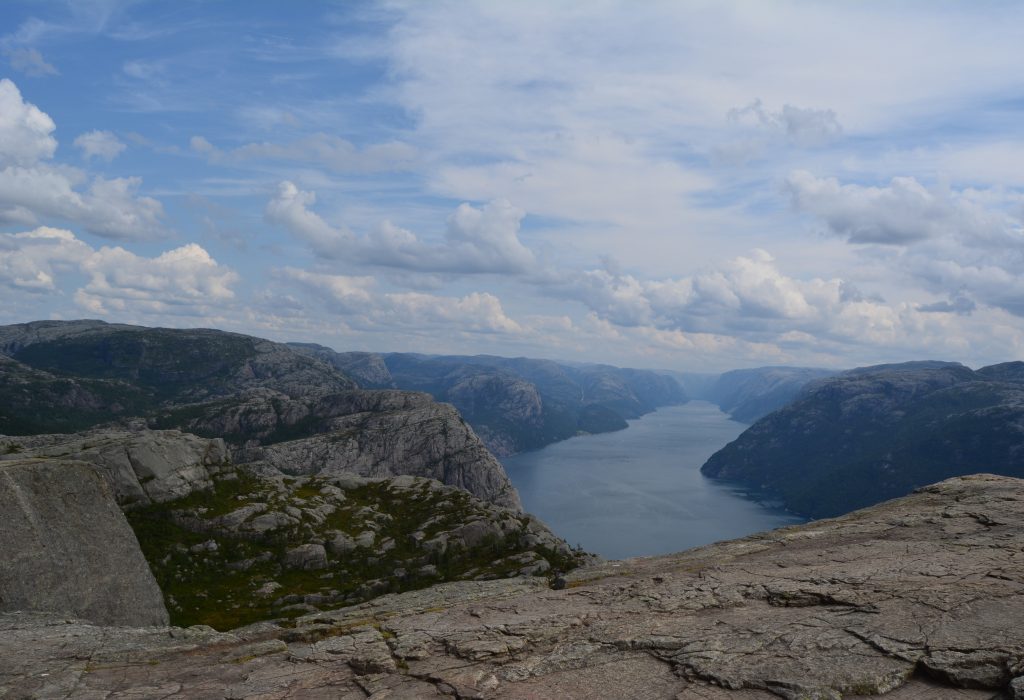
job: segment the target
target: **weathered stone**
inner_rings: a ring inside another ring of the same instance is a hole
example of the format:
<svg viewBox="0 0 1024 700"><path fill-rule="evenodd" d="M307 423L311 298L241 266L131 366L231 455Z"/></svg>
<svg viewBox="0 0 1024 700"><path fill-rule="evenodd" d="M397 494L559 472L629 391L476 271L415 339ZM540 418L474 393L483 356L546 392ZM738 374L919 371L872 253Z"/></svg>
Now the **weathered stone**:
<svg viewBox="0 0 1024 700"><path fill-rule="evenodd" d="M832 699L882 695L893 700L989 700L1000 693L1020 698L1024 635L1024 482L989 475L947 481L909 497L828 521L820 521L663 557L606 562L566 575L564 590L551 590L538 578L449 583L298 618L293 629L265 626L223 636L200 630L120 630L116 633L60 619L0 615L0 696L132 698L169 687L169 697L358 697L374 691L381 697L429 697L433 692L483 698L559 698L638 697L708 700ZM288 643L288 654L282 654L275 638Z"/></svg>
<svg viewBox="0 0 1024 700"><path fill-rule="evenodd" d="M173 500L212 486L212 475L218 474L229 458L224 440L203 438L174 430L146 430L99 429L83 433L4 437L10 455L0 455L0 460L16 457L57 458L71 456L77 460L92 463L107 480L119 503L125 507Z"/></svg>
<svg viewBox="0 0 1024 700"><path fill-rule="evenodd" d="M109 487L92 465L68 460L0 461L0 611L29 610L63 613L107 625L167 625L168 617L161 593L140 550L137 541Z"/></svg>
<svg viewBox="0 0 1024 700"><path fill-rule="evenodd" d="M304 544L287 551L285 554L284 564L287 568L307 570L314 570L326 568L328 563L325 548L319 544Z"/></svg>

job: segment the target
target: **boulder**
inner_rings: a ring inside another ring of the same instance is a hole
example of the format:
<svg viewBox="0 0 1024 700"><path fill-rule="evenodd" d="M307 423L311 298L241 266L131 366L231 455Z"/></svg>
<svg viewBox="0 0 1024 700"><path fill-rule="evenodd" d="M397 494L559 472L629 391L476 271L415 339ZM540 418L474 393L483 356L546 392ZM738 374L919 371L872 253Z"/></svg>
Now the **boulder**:
<svg viewBox="0 0 1024 700"><path fill-rule="evenodd" d="M168 615L160 590L144 558L134 534L114 498L109 486L92 465L70 460L25 460L0 461L0 580L0 611L20 610L53 612L74 616L100 624L140 626L168 624Z"/></svg>

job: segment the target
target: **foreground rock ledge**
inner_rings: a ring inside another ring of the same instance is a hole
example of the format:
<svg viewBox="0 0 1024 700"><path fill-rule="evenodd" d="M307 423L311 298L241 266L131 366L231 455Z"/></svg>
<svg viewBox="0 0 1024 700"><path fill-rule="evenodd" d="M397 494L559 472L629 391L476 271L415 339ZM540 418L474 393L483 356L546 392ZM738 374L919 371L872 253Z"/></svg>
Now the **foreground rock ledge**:
<svg viewBox="0 0 1024 700"><path fill-rule="evenodd" d="M985 474L946 481L911 496L848 515L663 557L612 562L574 572L563 590L549 590L542 581L523 579L448 584L303 618L288 630L265 622L224 635L205 628L104 628L35 612L0 615L0 697L181 698L415 698L447 695L468 698L587 698L818 699L882 695L901 699L1014 697L1024 663L1024 481Z"/></svg>

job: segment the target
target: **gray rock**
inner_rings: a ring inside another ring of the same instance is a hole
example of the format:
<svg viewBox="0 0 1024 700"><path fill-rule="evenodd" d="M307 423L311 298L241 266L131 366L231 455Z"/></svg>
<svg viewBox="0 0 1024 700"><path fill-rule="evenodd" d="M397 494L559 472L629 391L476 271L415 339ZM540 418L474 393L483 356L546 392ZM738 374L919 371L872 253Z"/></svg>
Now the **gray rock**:
<svg viewBox="0 0 1024 700"><path fill-rule="evenodd" d="M1002 694L1020 698L1020 671L1024 641L1024 482L989 475L947 481L909 497L828 521L820 521L662 557L602 563L567 575L564 590L551 590L542 579L526 579L449 583L298 618L290 630L269 626L236 635L218 635L207 630L123 629L114 633L78 622L36 615L0 615L0 694L15 697L101 697L113 700L142 696L197 697L429 697L441 693L483 698L673 697L700 700L755 700L881 696L898 700L989 700Z"/></svg>
<svg viewBox="0 0 1024 700"><path fill-rule="evenodd" d="M289 550L285 553L284 564L287 568L306 570L316 570L326 568L328 564L325 548L319 544L304 544Z"/></svg>
<svg viewBox="0 0 1024 700"><path fill-rule="evenodd" d="M314 414L329 422L331 430L313 436L264 446L254 446L236 450L235 462L258 462L283 474L333 476L347 474L375 478L409 475L429 478L460 488L497 505L521 510L521 502L503 468L451 405L436 403L426 394L392 391L352 391L320 398L306 409L304 415ZM252 402L246 412L264 411L278 420L289 403L281 398L274 401L260 399L264 403ZM203 430L223 435L239 429L230 422L214 421L203 425Z"/></svg>
<svg viewBox="0 0 1024 700"><path fill-rule="evenodd" d="M356 541L342 532L335 531L332 537L327 542L326 546L331 555L336 556L340 556L348 553L355 549L357 545Z"/></svg>
<svg viewBox="0 0 1024 700"><path fill-rule="evenodd" d="M162 595L139 548L138 543L106 482L90 464L66 460L19 460L0 463L0 611L20 610L56 612L75 616L102 624L143 626L167 624L168 618Z"/></svg>
<svg viewBox="0 0 1024 700"><path fill-rule="evenodd" d="M173 500L212 486L212 476L218 474L229 458L224 440L203 438L174 430L146 430L98 429L84 433L5 437L4 441L10 454L0 456L0 460L15 457L59 458L68 457L93 464L108 481L119 503L125 507Z"/></svg>

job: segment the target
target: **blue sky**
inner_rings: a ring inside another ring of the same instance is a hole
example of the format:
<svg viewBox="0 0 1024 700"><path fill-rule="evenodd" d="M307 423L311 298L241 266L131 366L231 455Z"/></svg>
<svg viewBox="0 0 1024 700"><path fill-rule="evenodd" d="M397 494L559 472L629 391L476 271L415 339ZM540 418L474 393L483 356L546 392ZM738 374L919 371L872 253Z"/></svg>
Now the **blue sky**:
<svg viewBox="0 0 1024 700"><path fill-rule="evenodd" d="M0 11L0 323L83 317L174 327L211 326L346 349L522 355L699 371L776 364L846 366L931 357L977 365L1020 358L1024 342L1024 7L1018 3L602 2L304 2L7 2Z"/></svg>

